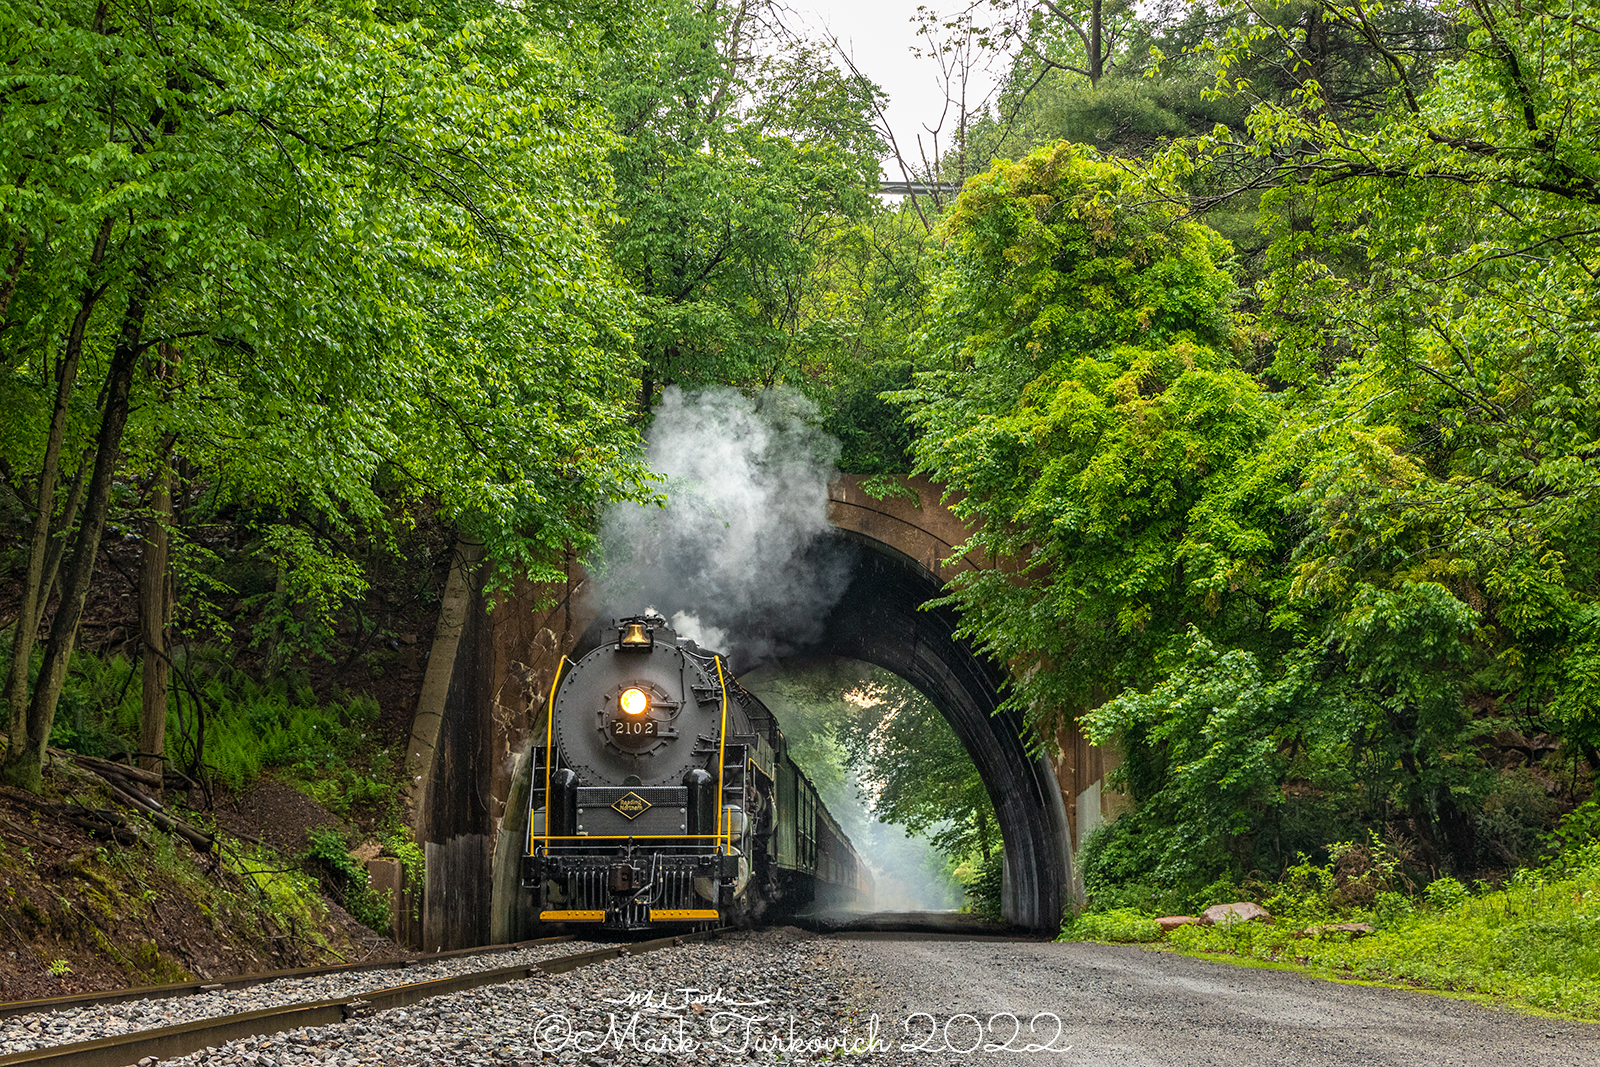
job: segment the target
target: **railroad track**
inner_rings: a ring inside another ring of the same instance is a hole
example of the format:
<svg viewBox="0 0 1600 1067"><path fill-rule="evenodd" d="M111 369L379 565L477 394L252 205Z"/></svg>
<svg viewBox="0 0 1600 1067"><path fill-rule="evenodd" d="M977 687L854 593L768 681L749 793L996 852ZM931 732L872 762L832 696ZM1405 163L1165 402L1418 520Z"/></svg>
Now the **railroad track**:
<svg viewBox="0 0 1600 1067"><path fill-rule="evenodd" d="M297 1029L341 1023L384 1010L405 1007L433 997L526 978L539 974L560 974L593 964L716 937L716 930L598 948L520 965L454 975L330 998L225 1015L104 1038L46 1047L0 1056L0 1067L19 1065L71 1065L75 1067L127 1067L147 1057L170 1059L238 1040ZM569 936L432 955L394 964L358 964L275 972L211 982L184 983L79 996L0 1004L0 1019L19 1015L200 994L222 989L238 989L284 979L415 966L443 959L502 952L574 940Z"/></svg>

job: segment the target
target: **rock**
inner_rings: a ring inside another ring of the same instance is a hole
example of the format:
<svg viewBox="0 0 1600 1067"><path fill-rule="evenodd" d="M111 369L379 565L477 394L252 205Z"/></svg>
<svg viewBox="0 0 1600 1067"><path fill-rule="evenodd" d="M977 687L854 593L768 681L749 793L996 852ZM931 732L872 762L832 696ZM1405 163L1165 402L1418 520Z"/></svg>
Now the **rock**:
<svg viewBox="0 0 1600 1067"><path fill-rule="evenodd" d="M1154 920L1164 934L1182 926L1200 923L1200 919L1194 916L1182 915L1159 917Z"/></svg>
<svg viewBox="0 0 1600 1067"><path fill-rule="evenodd" d="M1338 923L1314 925L1306 928L1301 932L1300 936L1327 936L1335 934L1348 934L1351 940L1369 935L1376 931L1370 924L1359 922L1354 923Z"/></svg>
<svg viewBox="0 0 1600 1067"><path fill-rule="evenodd" d="M1213 905L1205 910L1199 920L1202 925L1230 925L1234 923L1251 921L1272 922L1272 916L1266 909L1252 902L1237 902L1227 904Z"/></svg>

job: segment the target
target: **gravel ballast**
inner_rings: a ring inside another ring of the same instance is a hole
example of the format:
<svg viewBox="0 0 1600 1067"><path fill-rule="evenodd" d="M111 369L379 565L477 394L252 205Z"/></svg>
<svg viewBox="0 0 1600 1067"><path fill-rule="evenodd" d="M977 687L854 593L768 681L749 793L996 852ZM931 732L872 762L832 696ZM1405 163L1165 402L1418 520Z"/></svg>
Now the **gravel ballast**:
<svg viewBox="0 0 1600 1067"><path fill-rule="evenodd" d="M331 1065L377 1063L398 1065L617 1064L744 1064L752 1061L802 1063L838 1058L852 1043L871 1040L853 1005L870 992L870 981L837 967L840 944L787 928L754 934L739 934L596 964L563 974L533 978L439 997L412 1007L381 1012L345 1024L312 1028L243 1041L162 1063L174 1067Z"/></svg>
<svg viewBox="0 0 1600 1067"><path fill-rule="evenodd" d="M283 979L245 988L17 1016L0 1021L0 1054L13 1054L50 1046L83 1042L249 1011L341 997L386 988L505 967L527 965L600 947L595 943L573 941L531 946L512 951L465 956L402 967Z"/></svg>

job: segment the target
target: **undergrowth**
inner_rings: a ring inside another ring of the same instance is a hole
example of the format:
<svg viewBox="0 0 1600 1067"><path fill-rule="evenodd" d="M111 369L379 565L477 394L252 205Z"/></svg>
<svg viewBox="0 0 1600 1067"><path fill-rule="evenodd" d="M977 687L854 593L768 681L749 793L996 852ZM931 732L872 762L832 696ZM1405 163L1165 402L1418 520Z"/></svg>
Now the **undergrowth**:
<svg viewBox="0 0 1600 1067"><path fill-rule="evenodd" d="M287 673L263 684L226 665L216 649L197 648L177 656L169 703L166 753L170 766L191 774L202 771L213 781L234 790L247 788L268 768L277 769L328 809L347 817L354 805L388 806L396 795L396 761L388 751L371 752L379 712L378 703L363 695L320 702L310 688ZM51 735L53 746L108 758L123 758L137 750L141 695L137 662L120 655L104 657L82 652L75 658Z"/></svg>
<svg viewBox="0 0 1600 1067"><path fill-rule="evenodd" d="M115 919L120 911L150 908L171 892L191 900L219 937L230 941L242 933L264 947L291 947L290 958L319 959L336 952L323 932L328 912L315 880L268 848L247 845L219 833L216 857L197 855L185 841L148 827L138 848L100 848L78 876L92 881L108 899L107 917ZM180 980L182 976L147 976L151 980Z"/></svg>
<svg viewBox="0 0 1600 1067"><path fill-rule="evenodd" d="M1453 878L1439 878L1419 887L1406 880L1401 855L1380 839L1332 846L1330 863L1318 865L1302 859L1276 884L1213 888L1211 904L1253 898L1273 914L1274 922L1182 926L1170 933L1169 943L1181 951L1303 965L1325 974L1458 993L1476 994L1585 1019L1600 1019L1600 804L1593 800L1579 807L1544 842L1543 863L1519 869L1503 884L1469 887ZM1119 907L1077 914L1064 924L1061 940L1156 941L1160 935L1151 909ZM1374 931L1357 938L1347 931L1317 929L1336 923L1366 923Z"/></svg>
<svg viewBox="0 0 1600 1067"><path fill-rule="evenodd" d="M1123 907L1099 912L1084 911L1069 917L1064 923L1058 941L1093 941L1117 943L1151 942L1161 939L1161 930L1152 917L1134 908Z"/></svg>
<svg viewBox="0 0 1600 1067"><path fill-rule="evenodd" d="M1401 896L1384 902L1388 908L1320 917L1304 909L1289 922L1281 915L1275 924L1238 923L1227 926L1184 926L1173 932L1170 943L1183 950L1303 964L1344 976L1454 992L1484 994L1583 1018L1600 1018L1600 865L1574 874L1548 880L1535 870L1520 871L1506 887L1458 897L1449 905ZM1378 929L1372 935L1352 941L1348 934L1304 935L1317 917L1332 921L1367 920ZM1450 896L1465 888L1456 883L1435 897Z"/></svg>
<svg viewBox="0 0 1600 1067"><path fill-rule="evenodd" d="M267 770L341 818L361 822L378 839L384 852L401 860L412 895L420 896L422 856L403 824L399 807L398 755L376 747L379 705L362 695L319 701L308 685L288 672L265 684L236 671L215 648L197 647L176 655L169 706L166 754L169 767L234 791L248 789ZM126 759L137 750L141 694L138 663L123 657L80 653L75 658L51 740L57 747L112 759ZM313 833L303 872L260 873L282 863L267 863L250 877L268 904L277 901L288 907L304 886L319 882L357 921L382 932L390 927L387 899L371 889L365 868L350 855L342 831ZM297 926L315 923L292 909L287 914Z"/></svg>
<svg viewBox="0 0 1600 1067"><path fill-rule="evenodd" d="M966 877L957 876L968 897L967 907L972 913L999 921L1002 913L1002 891L1004 875L1004 849L994 849L987 860L981 859L972 864Z"/></svg>
<svg viewBox="0 0 1600 1067"><path fill-rule="evenodd" d="M257 929L264 940L286 936L313 953L332 952L332 947L320 931L327 913L314 879L286 865L282 857L267 849L236 844L219 850L223 878L207 870L186 843L164 833L152 831L148 834L150 870L175 884L200 905L220 934L230 924Z"/></svg>

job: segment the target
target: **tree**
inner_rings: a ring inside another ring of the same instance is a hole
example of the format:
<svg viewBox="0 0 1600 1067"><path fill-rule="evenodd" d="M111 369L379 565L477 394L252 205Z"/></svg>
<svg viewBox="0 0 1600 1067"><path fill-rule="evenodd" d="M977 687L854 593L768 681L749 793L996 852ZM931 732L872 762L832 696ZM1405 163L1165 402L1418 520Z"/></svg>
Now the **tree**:
<svg viewBox="0 0 1600 1067"><path fill-rule="evenodd" d="M823 800L858 842L869 827L851 816L861 802L879 822L901 827L906 836L925 837L953 863L969 859L987 862L1001 847L998 826L986 785L953 730L931 703L909 684L886 671L846 660L783 672L782 676L757 682L764 701L773 709L784 729L793 758L811 778Z"/></svg>
<svg viewBox="0 0 1600 1067"><path fill-rule="evenodd" d="M1123 742L1138 813L1110 831L1090 865L1130 878L1155 869L1170 883L1269 868L1361 825L1393 825L1415 838L1421 863L1467 873L1494 852L1482 804L1499 777L1483 758L1490 736L1509 727L1559 733L1594 763L1593 673L1595 424L1590 345L1597 228L1586 73L1592 54L1582 12L1471 5L1454 26L1409 8L1283 5L1256 10L1221 55L1219 86L1251 104L1244 135L1221 127L1156 159L1146 190L1201 209L1259 190L1268 239L1261 287L1261 371L1279 414L1277 431L1258 437L1247 461L1279 515L1272 551L1253 560L1268 641L1195 614L1154 627L1168 636L1146 679L1126 682L1084 720L1091 737ZM1292 75L1291 92L1266 94L1244 70ZM1362 46L1318 52L1317 27ZM1161 615L1136 620L1141 633Z"/></svg>
<svg viewBox="0 0 1600 1067"><path fill-rule="evenodd" d="M1000 44L1013 44L1027 63L1037 69L1061 72L1085 78L1095 88L1117 62L1134 30L1135 16L1133 5L1121 0L1085 0L1081 4L1059 0L987 0L998 21L990 31Z"/></svg>
<svg viewBox="0 0 1600 1067"><path fill-rule="evenodd" d="M1249 462L1279 420L1272 399L1233 362L1238 329L1228 311L1234 288L1225 268L1228 249L1213 232L1142 203L1128 174L1080 147L1058 143L970 181L947 223L947 244L935 285L930 327L919 342L921 365L912 388L897 395L920 432L915 448L919 467L945 487L958 513L983 525L965 549L1023 561L1024 582L993 569L956 580L949 600L962 609L964 629L1000 659L1021 667L1007 701L1036 722L1074 715L1094 698L1152 678L1152 658L1194 619L1212 631L1245 634L1264 622L1264 583L1274 580L1282 471Z"/></svg>
<svg viewBox="0 0 1600 1067"><path fill-rule="evenodd" d="M786 37L762 3L696 5L665 2L646 49L617 51L604 73L606 96L621 138L611 155L620 217L611 234L612 256L640 297L637 342L643 361L637 409L646 414L660 388L720 383L767 386L792 377L814 341L801 314L813 276L816 246L833 228L865 216L872 208L869 189L877 184L879 143L867 117L876 88L841 74L812 46Z"/></svg>
<svg viewBox="0 0 1600 1067"><path fill-rule="evenodd" d="M1310 470L1305 505L1317 524L1298 556L1297 590L1346 625L1365 616L1374 597L1447 589L1456 618L1440 615L1450 634L1470 619L1477 675L1457 688L1563 733L1595 757L1600 721L1592 695L1597 554L1594 540L1600 410L1595 409L1592 288L1600 254L1600 159L1595 153L1592 7L1528 7L1481 2L1460 7L1443 38L1455 42L1444 63L1408 52L1409 36L1361 7L1323 5L1324 20L1362 35L1385 62L1387 105L1370 124L1342 117L1315 81L1291 101L1255 108L1248 139L1207 138L1202 158L1223 160L1242 153L1268 164L1276 187L1265 201L1272 273L1262 288L1265 322L1278 340L1274 374L1296 386L1343 447L1324 449Z"/></svg>
<svg viewBox="0 0 1600 1067"><path fill-rule="evenodd" d="M865 773L859 777L872 785L871 810L879 821L902 826L908 835L927 835L935 847L956 862L971 857L987 864L1000 848L999 829L985 782L948 723L920 693L898 678L880 676L859 690L856 698L871 705L847 743L848 751Z"/></svg>
<svg viewBox="0 0 1600 1067"><path fill-rule="evenodd" d="M574 72L529 16L472 4L394 24L361 8L311 13L229 0L179 0L155 18L143 8L88 4L0 6L8 74L0 219L5 247L17 249L6 297L7 420L23 427L8 442L7 475L34 507L34 531L8 686L12 729L4 774L34 789L128 441L164 440L231 495L377 529L399 517L392 500L437 499L447 517L489 542L504 572L548 576L560 554L589 536L589 515L607 499L640 491L624 409L630 365L613 325L622 294L598 244L607 187L602 116L580 100ZM71 523L56 491L69 445L92 440L81 511L37 685L26 684L53 536ZM99 379L100 410L75 388L78 378ZM153 358L175 344L182 361Z"/></svg>

